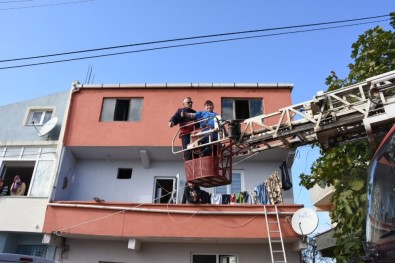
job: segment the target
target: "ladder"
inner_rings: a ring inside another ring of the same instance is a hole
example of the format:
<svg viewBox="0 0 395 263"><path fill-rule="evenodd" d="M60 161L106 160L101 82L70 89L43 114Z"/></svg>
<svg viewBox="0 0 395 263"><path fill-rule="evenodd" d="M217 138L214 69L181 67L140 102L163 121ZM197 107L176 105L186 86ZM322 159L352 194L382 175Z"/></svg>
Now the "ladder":
<svg viewBox="0 0 395 263"><path fill-rule="evenodd" d="M268 237L269 245L271 256L271 262L274 263L287 263L284 245L279 217L279 212L277 206L278 205L274 205L275 211L275 219L277 219L273 221L269 221L267 208L265 204L264 207L264 211ZM272 235L276 235L276 234L280 237L277 237L273 238Z"/></svg>
<svg viewBox="0 0 395 263"><path fill-rule="evenodd" d="M254 117L244 120L244 127L235 145L236 149L234 155L244 155L279 147L293 148L317 142L325 149L344 143L364 138L368 139L373 148L377 147L376 142L381 141L380 137L384 136L395 122L395 70L368 79L362 82L337 90L326 92L319 92L312 100L283 108L273 113ZM273 120L278 120L273 124Z"/></svg>

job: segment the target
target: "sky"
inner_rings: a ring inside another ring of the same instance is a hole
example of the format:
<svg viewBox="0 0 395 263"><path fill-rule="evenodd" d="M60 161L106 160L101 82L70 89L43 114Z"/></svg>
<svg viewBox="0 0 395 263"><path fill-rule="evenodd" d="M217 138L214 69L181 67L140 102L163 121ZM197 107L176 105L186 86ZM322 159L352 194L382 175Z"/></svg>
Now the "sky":
<svg viewBox="0 0 395 263"><path fill-rule="evenodd" d="M387 15L395 10L395 1L385 0L320 0L198 0L4 0L0 0L0 106L69 90L73 81L96 84L173 83L293 83L292 99L294 104L310 100L318 91L326 90L325 80L332 70L341 78L347 76L352 44L365 31L379 25L390 31L388 17L322 25L313 27L299 27L282 30L263 30L269 29L348 20ZM295 200L311 208L308 191L298 186L298 175L303 172L309 174L311 164L318 156L318 150L307 146L299 148L292 168ZM257 31L247 34L235 34L212 38L202 38L112 49L25 60L19 58L24 58L161 41L245 31ZM250 37L246 39L202 44L196 43ZM320 228L329 226L329 219L320 219ZM98 58L84 59L80 58L99 55L106 55ZM69 59L76 59L68 62L49 63ZM38 63L48 63L43 65L23 66ZM132 52L126 54L108 55L121 52Z"/></svg>

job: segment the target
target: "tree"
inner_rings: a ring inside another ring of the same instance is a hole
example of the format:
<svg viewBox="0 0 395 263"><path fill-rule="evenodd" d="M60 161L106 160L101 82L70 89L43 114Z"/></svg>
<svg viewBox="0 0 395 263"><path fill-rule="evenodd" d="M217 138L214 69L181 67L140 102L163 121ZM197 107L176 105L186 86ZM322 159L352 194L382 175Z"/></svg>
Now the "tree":
<svg viewBox="0 0 395 263"><path fill-rule="evenodd" d="M306 240L307 244L307 248L301 252L301 261L304 263L333 263L334 261L332 258L322 257L318 254L316 240L315 236L307 236Z"/></svg>
<svg viewBox="0 0 395 263"><path fill-rule="evenodd" d="M360 241L365 239L365 233L367 197L366 193L367 179L367 167L373 153L365 140L333 148L327 151L320 150L322 156L314 162L311 168L311 175L301 174L301 185L309 189L317 184L322 187L332 185L335 189L332 199L334 209L330 213L332 223L337 225L334 229L334 236L336 240L336 246L334 251L337 262L347 262L351 259L358 262L363 254L363 243ZM363 33L352 46L351 58L355 61L349 65L350 72L347 78L339 79L333 70L325 82L328 86L328 90L333 90L359 82L376 75L390 71L395 69L395 32L387 31L378 26ZM395 13L391 13L391 25L395 30Z"/></svg>

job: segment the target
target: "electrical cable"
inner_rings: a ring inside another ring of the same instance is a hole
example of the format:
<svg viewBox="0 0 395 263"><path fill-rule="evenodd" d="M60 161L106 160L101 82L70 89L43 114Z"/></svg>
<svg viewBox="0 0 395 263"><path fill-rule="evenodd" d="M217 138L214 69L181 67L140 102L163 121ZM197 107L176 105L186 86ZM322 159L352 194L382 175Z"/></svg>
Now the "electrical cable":
<svg viewBox="0 0 395 263"><path fill-rule="evenodd" d="M23 9L36 8L46 7L50 6L54 6L70 4L74 4L91 1L96 1L94 0L79 0L81 1L66 2L51 4L40 5L32 6L18 7L0 8L0 11L13 10ZM6 2L0 2L3 3L8 3ZM12 2L17 2L15 1L14 1ZM18 2L23 2L21 1L20 1ZM10 2L9 0L8 2Z"/></svg>
<svg viewBox="0 0 395 263"><path fill-rule="evenodd" d="M315 26L319 26L331 24L335 24L349 22L372 19L384 17L388 17L390 15L383 15L379 16L370 17L354 19L318 23L290 26L270 28L253 30L223 33L189 37L171 39L130 44L122 45L100 48L75 51L58 53L43 55L27 57L17 58L12 59L0 60L0 63L4 62L8 62L33 59L50 57L67 55L83 53L90 52L100 51L112 49L116 49L129 47L140 46L155 44L159 44L171 42L175 42L189 40L207 38L220 37L224 36L245 34L269 31L274 31L288 29L307 27ZM371 22L360 23L354 24L350 24L350 26L377 22L386 21L389 19L380 20Z"/></svg>
<svg viewBox="0 0 395 263"><path fill-rule="evenodd" d="M23 2L30 2L34 0L14 0L12 1L1 1L0 4L8 3Z"/></svg>
<svg viewBox="0 0 395 263"><path fill-rule="evenodd" d="M183 44L159 47L128 51L113 53L98 55L83 57L67 59L51 61L28 64L17 65L15 66L0 67L0 70L18 68L42 65L58 63L74 61L88 59L104 57L108 57L110 56L127 54L143 52L181 47L208 44L241 40L257 38L263 37L283 35L290 34L310 32L314 31L331 29L336 28L346 27L364 24L368 24L387 20L382 20L370 22L360 23L356 24L339 26L323 28L306 30L286 32L284 33L277 33L265 35L252 36L227 39L208 41Z"/></svg>

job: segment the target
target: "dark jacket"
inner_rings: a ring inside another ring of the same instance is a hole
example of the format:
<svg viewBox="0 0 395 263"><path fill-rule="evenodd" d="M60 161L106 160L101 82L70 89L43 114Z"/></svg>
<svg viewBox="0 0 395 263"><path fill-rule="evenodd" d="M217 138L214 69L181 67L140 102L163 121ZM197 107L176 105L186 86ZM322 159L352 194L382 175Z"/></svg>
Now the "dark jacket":
<svg viewBox="0 0 395 263"><path fill-rule="evenodd" d="M177 124L181 127L185 125L189 122L193 120L185 117L181 117L181 112L183 111L187 113L196 113L196 111L190 108L185 107L183 108L179 108L173 116L171 117L170 122L172 122L174 125L178 125ZM180 138L182 135L189 134L195 129L195 126L193 125L189 125L180 129Z"/></svg>
<svg viewBox="0 0 395 263"><path fill-rule="evenodd" d="M196 204L201 203L201 190L199 186L195 185L193 189L191 189L187 183L184 189L184 193L182 201L183 204L188 203ZM196 191L197 195L197 197L196 202L194 199L191 194L192 191Z"/></svg>

